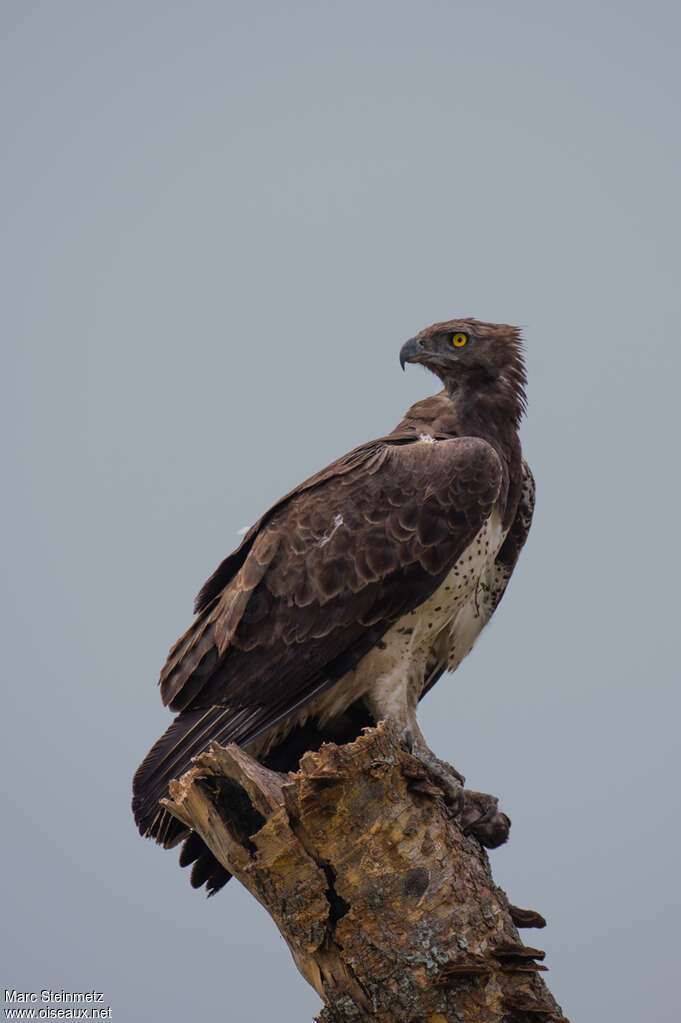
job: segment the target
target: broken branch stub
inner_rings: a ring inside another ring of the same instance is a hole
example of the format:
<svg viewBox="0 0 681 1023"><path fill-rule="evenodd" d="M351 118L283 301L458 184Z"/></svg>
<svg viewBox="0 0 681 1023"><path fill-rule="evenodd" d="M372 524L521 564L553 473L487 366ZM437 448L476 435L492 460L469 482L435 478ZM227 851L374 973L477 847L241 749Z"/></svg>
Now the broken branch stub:
<svg viewBox="0 0 681 1023"><path fill-rule="evenodd" d="M389 725L380 724L345 746L325 744L318 753L305 753L295 774L282 775L266 769L236 746L210 748L179 781L172 782L166 808L197 831L221 863L254 895L276 921L299 969L325 1002L318 1023L473 1023L526 1023L539 1020L565 1022L541 975L543 952L522 944L516 926L543 926L541 915L512 906L493 881L486 852L475 837L452 820L437 793L415 783L414 761ZM482 794L470 793L461 818L470 820Z"/></svg>

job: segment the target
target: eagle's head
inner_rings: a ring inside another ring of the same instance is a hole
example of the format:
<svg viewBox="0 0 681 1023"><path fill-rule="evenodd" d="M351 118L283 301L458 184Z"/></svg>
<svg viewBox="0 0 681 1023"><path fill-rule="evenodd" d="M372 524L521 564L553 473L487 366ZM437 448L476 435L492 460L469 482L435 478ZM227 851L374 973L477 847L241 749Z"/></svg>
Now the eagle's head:
<svg viewBox="0 0 681 1023"><path fill-rule="evenodd" d="M465 391L487 396L504 406L517 423L525 409L526 402L525 389L526 377L519 329L511 325L489 323L470 318L463 318L437 323L424 329L405 343L400 350L400 363L403 369L406 363L421 363L440 378L449 394Z"/></svg>

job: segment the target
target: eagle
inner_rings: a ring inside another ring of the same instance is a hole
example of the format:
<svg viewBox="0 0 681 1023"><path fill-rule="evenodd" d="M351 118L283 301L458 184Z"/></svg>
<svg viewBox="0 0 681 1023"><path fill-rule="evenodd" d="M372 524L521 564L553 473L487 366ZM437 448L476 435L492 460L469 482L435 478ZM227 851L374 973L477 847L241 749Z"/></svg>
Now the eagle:
<svg viewBox="0 0 681 1023"><path fill-rule="evenodd" d="M415 719L418 703L445 672L456 670L500 602L530 528L535 494L533 476L522 456L518 428L526 407L523 349L519 328L461 317L429 326L401 345L399 364L420 364L440 378L441 391L413 405L392 432L355 448L296 487L271 507L245 534L241 543L218 567L196 597L194 623L171 649L160 677L161 700L177 715L143 761L133 780L133 812L140 832L168 848L184 840L180 865L192 865L191 885L216 893L230 877L198 837L159 804L170 786L211 743L236 743L273 770L295 770L301 755L329 740L344 742L356 738L363 727L389 720L440 788L455 813L461 806L462 776L430 750Z"/></svg>

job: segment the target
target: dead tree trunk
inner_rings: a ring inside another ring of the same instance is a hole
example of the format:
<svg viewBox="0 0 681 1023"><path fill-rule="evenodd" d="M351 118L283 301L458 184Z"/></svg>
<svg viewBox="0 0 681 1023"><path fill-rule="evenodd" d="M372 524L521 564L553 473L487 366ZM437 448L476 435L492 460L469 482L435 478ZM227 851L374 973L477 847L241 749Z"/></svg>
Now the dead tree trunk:
<svg viewBox="0 0 681 1023"><path fill-rule="evenodd" d="M287 942L300 971L325 1002L318 1023L497 1023L566 1022L540 975L544 953L521 943L516 926L543 926L540 915L514 908L493 882L485 850L451 818L437 792L425 778L420 764L403 748L390 728L382 724L346 746L325 745L318 753L306 753L296 774L282 775L266 769L236 746L211 748L172 788L167 808L199 833L217 858L266 907Z"/></svg>

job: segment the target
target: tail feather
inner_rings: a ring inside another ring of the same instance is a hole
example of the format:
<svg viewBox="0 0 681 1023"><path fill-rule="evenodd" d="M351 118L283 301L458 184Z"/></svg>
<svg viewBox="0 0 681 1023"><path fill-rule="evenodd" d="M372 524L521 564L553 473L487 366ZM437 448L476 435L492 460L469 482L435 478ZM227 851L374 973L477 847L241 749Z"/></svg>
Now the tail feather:
<svg viewBox="0 0 681 1023"><path fill-rule="evenodd" d="M192 887L199 888L205 885L209 895L213 895L223 887L231 878L231 874L213 855L196 833L192 832L183 844L179 859L179 865L184 868L193 864L190 876L190 883Z"/></svg>
<svg viewBox="0 0 681 1023"><path fill-rule="evenodd" d="M159 805L159 800L167 795L170 780L181 776L189 767L192 759L205 750L213 740L225 745L234 739L236 730L234 709L213 706L212 708L185 712L177 716L161 738L156 742L136 772L133 781L133 794L132 807L135 820L142 835L152 837L168 848L175 844L188 830Z"/></svg>

